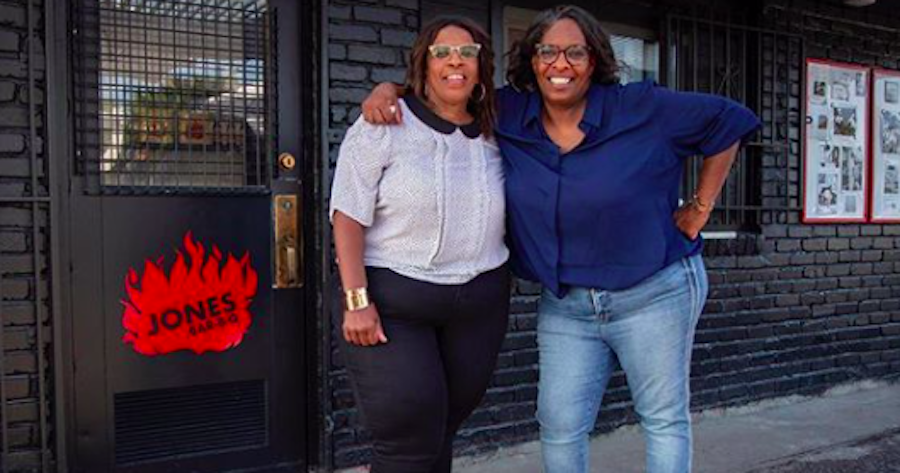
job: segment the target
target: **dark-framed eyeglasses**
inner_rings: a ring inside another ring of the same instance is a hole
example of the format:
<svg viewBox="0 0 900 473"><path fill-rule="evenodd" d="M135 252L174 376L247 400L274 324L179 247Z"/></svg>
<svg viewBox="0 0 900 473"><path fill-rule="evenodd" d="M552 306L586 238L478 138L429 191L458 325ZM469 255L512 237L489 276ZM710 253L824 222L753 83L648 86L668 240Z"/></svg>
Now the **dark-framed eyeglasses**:
<svg viewBox="0 0 900 473"><path fill-rule="evenodd" d="M566 60L571 66L576 66L586 64L591 59L591 49L589 46L580 44L571 45L565 48L556 45L546 44L537 44L535 47L535 54L542 63L550 65L556 62L560 54L563 53Z"/></svg>
<svg viewBox="0 0 900 473"><path fill-rule="evenodd" d="M453 45L443 44L433 44L428 47L430 54L437 59L445 59L449 57L455 52L463 59L477 59L479 55L482 45L477 43L472 43L470 44Z"/></svg>

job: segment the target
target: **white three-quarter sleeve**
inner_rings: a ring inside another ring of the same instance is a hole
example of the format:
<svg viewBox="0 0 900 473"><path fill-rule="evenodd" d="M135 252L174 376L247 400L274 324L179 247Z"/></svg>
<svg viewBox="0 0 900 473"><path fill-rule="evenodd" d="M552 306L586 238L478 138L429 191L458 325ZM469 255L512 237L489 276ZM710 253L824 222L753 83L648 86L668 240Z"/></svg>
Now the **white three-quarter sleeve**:
<svg viewBox="0 0 900 473"><path fill-rule="evenodd" d="M391 151L391 126L368 124L361 116L348 130L340 148L331 191L329 218L333 221L335 211L339 211L366 227L372 226L378 194L379 183L389 162Z"/></svg>

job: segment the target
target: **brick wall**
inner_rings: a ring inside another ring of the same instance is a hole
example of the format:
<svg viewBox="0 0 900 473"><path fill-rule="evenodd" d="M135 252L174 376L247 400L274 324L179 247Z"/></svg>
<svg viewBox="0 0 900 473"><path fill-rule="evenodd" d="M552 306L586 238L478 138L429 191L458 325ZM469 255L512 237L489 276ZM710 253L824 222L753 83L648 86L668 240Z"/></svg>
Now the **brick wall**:
<svg viewBox="0 0 900 473"><path fill-rule="evenodd" d="M47 197L47 175L44 157L44 95L45 63L43 47L43 7L41 1L32 1L30 20L35 29L32 46L33 56L30 73L27 28L29 17L28 2L24 0L0 0L0 334L2 338L0 354L0 378L6 403L0 423L8 428L9 455L1 455L0 468L18 472L40 471L42 437L50 439L49 425L53 414L44 410L46 424L41 423L41 394L46 408L52 396L49 311L48 260L48 206L46 202L33 203L33 196ZM40 367L42 355L46 364L43 379ZM31 167L32 152L36 153L36 167ZM31 174L37 174L37 186L33 185ZM29 101L33 104L35 114L30 114ZM34 97L30 96L31 84L34 88ZM44 346L39 346L39 337L43 338ZM43 460L52 461L47 454ZM35 259L35 250L41 255ZM33 123L35 134L30 130Z"/></svg>
<svg viewBox="0 0 900 473"><path fill-rule="evenodd" d="M900 229L895 225L801 225L799 210L764 213L758 256L708 258L713 290L702 321L694 358L694 407L737 404L773 396L817 393L842 382L866 378L896 378L900 371L900 267ZM807 56L895 68L900 51L893 45L900 30L900 16L883 5L878 12L823 3L770 1L763 10L760 21L764 27L801 34L805 40ZM786 194L792 207L799 207L801 157L800 102L795 99L803 69L792 62L790 66L766 73L778 73L776 100L788 101L791 118L787 124L774 125L769 118L763 134L789 134L790 150L786 160L764 156L763 202L780 200ZM771 60L787 66L783 57Z"/></svg>
<svg viewBox="0 0 900 473"><path fill-rule="evenodd" d="M772 102L763 101L764 139L786 139L790 148L785 154L761 153L763 184L759 201L788 208L762 212L759 231L729 244L710 245L706 253L712 292L698 329L692 369L693 409L738 405L790 394L817 394L837 384L859 379L896 378L900 372L900 225L799 225L800 185L800 67L787 65L803 63L777 51L768 59L773 66L761 72L776 81L774 101L789 110L788 120L774 123L771 112ZM330 158L332 165L343 133L359 112L358 104L377 81L402 81L405 53L418 26L418 1L373 0L365 2L332 1L328 41L331 81ZM520 281L516 282L509 331L492 385L483 403L463 427L457 442L457 454L472 453L537 438L537 427L533 417L537 392L536 307L539 285ZM897 69L900 52L896 39L900 33L900 18L896 15L874 15L821 2L771 1L757 13L760 26L803 34L809 55ZM339 467L363 463L368 455L366 434L359 429L350 391L337 353L332 371L334 464ZM617 373L611 381L596 430L604 431L635 420L623 374ZM879 22L883 29L865 28L866 22ZM429 9L440 2L427 1ZM864 25L847 24L848 19Z"/></svg>

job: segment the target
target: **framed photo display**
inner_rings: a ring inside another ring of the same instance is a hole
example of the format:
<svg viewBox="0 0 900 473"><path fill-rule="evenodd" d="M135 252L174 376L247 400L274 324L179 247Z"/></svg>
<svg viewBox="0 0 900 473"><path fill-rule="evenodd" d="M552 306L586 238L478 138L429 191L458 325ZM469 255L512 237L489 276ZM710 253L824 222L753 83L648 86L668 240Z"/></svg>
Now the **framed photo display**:
<svg viewBox="0 0 900 473"><path fill-rule="evenodd" d="M875 222L900 222L900 71L892 71L877 69L873 71L873 108L872 197L871 220Z"/></svg>
<svg viewBox="0 0 900 473"><path fill-rule="evenodd" d="M868 187L870 92L870 71L866 67L813 59L807 59L805 144L803 171L804 192L803 221L807 223L824 222L847 222L866 221Z"/></svg>

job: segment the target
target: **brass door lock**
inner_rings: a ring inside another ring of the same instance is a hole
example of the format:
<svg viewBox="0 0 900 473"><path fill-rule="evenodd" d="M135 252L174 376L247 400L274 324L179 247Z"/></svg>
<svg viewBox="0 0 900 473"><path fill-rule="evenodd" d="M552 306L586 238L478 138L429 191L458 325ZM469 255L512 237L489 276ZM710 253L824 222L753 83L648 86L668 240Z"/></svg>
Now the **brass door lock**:
<svg viewBox="0 0 900 473"><path fill-rule="evenodd" d="M302 238L299 227L299 210L298 197L294 195L275 195L273 203L275 259L275 288L293 288L302 287L303 283L302 264Z"/></svg>
<svg viewBox="0 0 900 473"><path fill-rule="evenodd" d="M293 170L296 165L296 158L290 153L285 152L279 155L278 161L281 167L286 170Z"/></svg>

